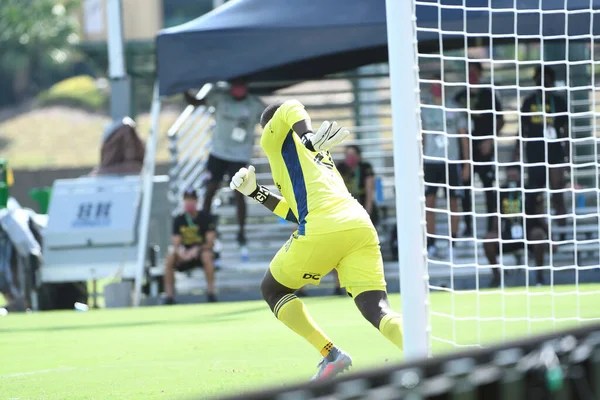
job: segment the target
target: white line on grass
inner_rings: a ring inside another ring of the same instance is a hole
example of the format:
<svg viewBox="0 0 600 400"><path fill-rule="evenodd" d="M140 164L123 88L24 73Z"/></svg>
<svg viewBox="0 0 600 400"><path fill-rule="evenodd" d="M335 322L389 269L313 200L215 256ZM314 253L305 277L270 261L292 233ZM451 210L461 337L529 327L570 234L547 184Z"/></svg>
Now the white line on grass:
<svg viewBox="0 0 600 400"><path fill-rule="evenodd" d="M12 378L25 376L42 374L47 373L59 373L68 372L79 369L74 367L69 367L67 368L62 368L50 369L31 371L16 373L8 374L4 375L0 375L0 379Z"/></svg>
<svg viewBox="0 0 600 400"><path fill-rule="evenodd" d="M0 379L16 378L20 377L43 374L50 373L61 373L77 371L87 371L95 369L120 367L135 368L147 367L154 368L159 365L163 367L169 367L196 366L203 362L199 360L191 360L189 361L154 361L131 363L121 363L101 364L92 366L78 367L66 367L51 369L38 370L15 373L0 375ZM213 365L219 365L221 361L216 361ZM231 360L231 362L239 362L236 360Z"/></svg>

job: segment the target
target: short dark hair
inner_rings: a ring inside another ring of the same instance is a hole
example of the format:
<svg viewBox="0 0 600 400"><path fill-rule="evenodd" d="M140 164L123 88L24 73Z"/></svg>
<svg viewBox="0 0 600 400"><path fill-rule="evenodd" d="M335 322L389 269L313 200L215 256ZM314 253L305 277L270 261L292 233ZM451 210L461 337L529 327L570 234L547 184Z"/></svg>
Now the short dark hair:
<svg viewBox="0 0 600 400"><path fill-rule="evenodd" d="M278 102L270 104L266 107L261 116L260 121L261 126L264 128L269 121L273 118L273 116L277 110L283 103L284 102Z"/></svg>
<svg viewBox="0 0 600 400"><path fill-rule="evenodd" d="M232 85L247 85L247 79L244 77L238 77L230 80L229 83Z"/></svg>
<svg viewBox="0 0 600 400"><path fill-rule="evenodd" d="M347 144L346 149L352 149L356 152L358 156L362 156L362 152L359 146L355 145L348 145Z"/></svg>
<svg viewBox="0 0 600 400"><path fill-rule="evenodd" d="M193 199L197 200L198 198L198 196L196 190L193 188L189 188L184 191L183 196L184 199Z"/></svg>
<svg viewBox="0 0 600 400"><path fill-rule="evenodd" d="M555 83L555 72L553 68L551 66L547 65L541 66L543 65L539 65L535 68L534 75L534 79L537 84L537 85L541 85L542 71L542 67L543 69L544 79L547 80L553 84Z"/></svg>

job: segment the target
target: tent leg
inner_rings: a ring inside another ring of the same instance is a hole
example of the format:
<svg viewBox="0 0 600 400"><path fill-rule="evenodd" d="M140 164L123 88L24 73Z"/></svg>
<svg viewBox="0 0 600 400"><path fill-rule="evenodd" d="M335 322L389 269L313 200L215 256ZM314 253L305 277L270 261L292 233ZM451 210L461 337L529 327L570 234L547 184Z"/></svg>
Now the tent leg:
<svg viewBox="0 0 600 400"><path fill-rule="evenodd" d="M92 306L94 309L98 309L99 308L98 303L98 295L97 284L97 280L93 280L92 283Z"/></svg>
<svg viewBox="0 0 600 400"><path fill-rule="evenodd" d="M148 232L150 220L155 164L155 160L158 137L160 111L161 105L158 89L158 80L154 86L152 106L151 107L151 124L144 161L144 167L142 171L142 200L139 223L138 238L137 243L138 247L136 272L133 299L133 303L134 307L139 307L141 300L141 292L148 245Z"/></svg>

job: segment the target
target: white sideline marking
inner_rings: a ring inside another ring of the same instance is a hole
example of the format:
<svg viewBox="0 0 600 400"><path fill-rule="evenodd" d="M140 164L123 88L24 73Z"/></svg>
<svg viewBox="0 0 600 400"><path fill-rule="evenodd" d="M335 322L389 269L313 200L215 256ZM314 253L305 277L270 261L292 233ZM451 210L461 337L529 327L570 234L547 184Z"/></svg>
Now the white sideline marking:
<svg viewBox="0 0 600 400"><path fill-rule="evenodd" d="M93 366L79 367L67 367L51 369L38 370L15 373L0 375L0 379L16 378L26 376L36 375L48 373L61 373L77 371L87 371L100 368L131 367L156 367L157 365L164 366L178 367L182 366L197 365L200 361L180 361L170 362L159 361L155 362L133 363L120 363L102 364ZM222 360L214 363L217 364L228 360Z"/></svg>
<svg viewBox="0 0 600 400"><path fill-rule="evenodd" d="M31 371L16 373L8 374L4 375L0 375L0 379L12 378L25 376L42 374L47 373L59 373L68 372L79 369L74 367L69 367L67 368L62 368L50 369Z"/></svg>

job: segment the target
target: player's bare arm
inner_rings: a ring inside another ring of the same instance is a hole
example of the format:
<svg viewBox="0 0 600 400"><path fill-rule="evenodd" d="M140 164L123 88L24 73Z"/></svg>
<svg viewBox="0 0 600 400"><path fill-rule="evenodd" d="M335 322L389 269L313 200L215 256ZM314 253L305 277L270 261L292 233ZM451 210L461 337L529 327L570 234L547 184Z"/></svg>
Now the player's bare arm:
<svg viewBox="0 0 600 400"><path fill-rule="evenodd" d="M294 131L301 139L308 135L312 134L313 132L311 121L306 119L297 122L291 127Z"/></svg>
<svg viewBox="0 0 600 400"><path fill-rule="evenodd" d="M291 222L298 223L298 220L283 197L278 196L270 191L267 187L257 184L254 165L247 168L242 168L233 176L229 187L233 190L237 190L243 194L257 201L262 204L277 215Z"/></svg>
<svg viewBox="0 0 600 400"><path fill-rule="evenodd" d="M189 259L189 250L186 250L182 248L182 240L181 235L173 235L172 237L171 244L172 242L173 253L177 255L180 259L185 260Z"/></svg>

